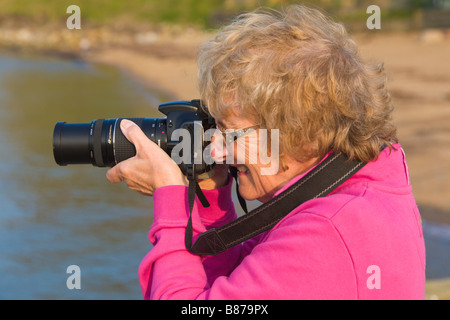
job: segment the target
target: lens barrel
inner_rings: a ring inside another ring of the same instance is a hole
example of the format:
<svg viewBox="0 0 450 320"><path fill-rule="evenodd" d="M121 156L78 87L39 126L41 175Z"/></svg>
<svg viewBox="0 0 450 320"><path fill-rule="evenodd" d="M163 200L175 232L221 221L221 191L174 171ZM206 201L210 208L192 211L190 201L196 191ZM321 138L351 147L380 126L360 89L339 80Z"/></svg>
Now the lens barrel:
<svg viewBox="0 0 450 320"><path fill-rule="evenodd" d="M100 167L111 167L120 162L132 157L136 154L136 150L133 144L128 141L120 129L120 125L121 119L101 119L95 120L90 123L74 123L58 122L55 126L53 136L53 151L55 160L58 165L62 166L70 164L90 164ZM167 152L167 138L166 119L154 118L127 118L137 124L150 140L154 142Z"/></svg>

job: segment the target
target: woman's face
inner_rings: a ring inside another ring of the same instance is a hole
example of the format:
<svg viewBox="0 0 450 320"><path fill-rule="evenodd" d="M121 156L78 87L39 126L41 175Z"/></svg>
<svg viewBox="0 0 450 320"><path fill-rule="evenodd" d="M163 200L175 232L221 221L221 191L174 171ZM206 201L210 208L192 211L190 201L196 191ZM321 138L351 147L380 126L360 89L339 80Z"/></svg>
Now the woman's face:
<svg viewBox="0 0 450 320"><path fill-rule="evenodd" d="M245 135L239 137L238 139L227 144L223 139L218 139L222 143L222 148L221 152L217 152L217 141L213 141L211 149L213 158L238 168L238 173L239 191L243 198L247 200L257 200L265 202L271 199L275 193L294 177L302 172L298 162L294 161L289 164L289 169L284 172L279 165L278 151L275 158L273 150L278 150L278 146L273 145L279 142L270 138L265 138L263 133L256 127L256 130L251 129L247 130ZM222 119L216 119L217 126L222 132L231 131L253 127L259 125L246 118L235 114L231 114ZM267 140L271 145L267 147ZM269 162L267 160L270 153ZM267 149L271 151L267 153Z"/></svg>

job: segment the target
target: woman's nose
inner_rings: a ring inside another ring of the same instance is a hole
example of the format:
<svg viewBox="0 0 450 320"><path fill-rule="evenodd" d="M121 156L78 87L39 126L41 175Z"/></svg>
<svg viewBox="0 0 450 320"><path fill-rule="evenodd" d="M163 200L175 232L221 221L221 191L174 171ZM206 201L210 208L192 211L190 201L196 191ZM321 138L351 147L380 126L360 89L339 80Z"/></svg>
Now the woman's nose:
<svg viewBox="0 0 450 320"><path fill-rule="evenodd" d="M216 131L211 139L211 158L217 163L225 163L227 154L227 150L225 141L224 140L223 136L219 130L216 130Z"/></svg>

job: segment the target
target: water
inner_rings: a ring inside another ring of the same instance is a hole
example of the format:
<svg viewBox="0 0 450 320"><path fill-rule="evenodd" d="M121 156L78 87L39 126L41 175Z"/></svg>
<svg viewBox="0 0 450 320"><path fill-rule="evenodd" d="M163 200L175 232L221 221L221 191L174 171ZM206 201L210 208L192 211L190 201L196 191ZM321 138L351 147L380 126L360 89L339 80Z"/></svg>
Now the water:
<svg viewBox="0 0 450 320"><path fill-rule="evenodd" d="M450 277L450 225L441 224L423 220L423 230L425 241L427 262L426 271L426 275L428 279L436 279Z"/></svg>
<svg viewBox="0 0 450 320"><path fill-rule="evenodd" d="M137 274L138 266L143 257L151 248L147 235L152 219L153 203L151 199L128 189L124 184L112 185L105 178L106 169L88 165L60 167L55 164L52 153L52 134L54 125L59 121L76 122L89 122L97 118L136 117L162 117L155 107L167 98L149 90L113 68L89 64L84 62L32 57L20 58L0 54L0 299L142 299ZM427 245L427 278L450 277L449 253L450 241L450 227L424 222L424 233ZM81 290L69 290L65 283L70 275L65 272L70 265L78 265L81 270Z"/></svg>
<svg viewBox="0 0 450 320"><path fill-rule="evenodd" d="M97 118L136 117L162 117L155 107L167 99L156 92L151 92L114 68L89 64L81 61L68 61L45 58L19 58L12 56L0 55L0 299L141 299L141 294L137 274L139 262L151 247L146 236L152 220L152 200L128 189L123 184L112 185L105 178L106 169L88 165L60 167L55 164L52 153L52 134L54 125L59 121L76 122L89 122ZM81 290L68 290L66 286L67 275L66 270L69 265L78 265L81 269Z"/></svg>

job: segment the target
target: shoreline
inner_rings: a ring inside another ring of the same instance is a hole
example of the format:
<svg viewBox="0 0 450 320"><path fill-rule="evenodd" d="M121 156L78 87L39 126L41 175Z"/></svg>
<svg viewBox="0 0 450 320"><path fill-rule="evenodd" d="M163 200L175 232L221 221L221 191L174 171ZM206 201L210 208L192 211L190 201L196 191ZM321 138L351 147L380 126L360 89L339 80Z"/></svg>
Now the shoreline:
<svg viewBox="0 0 450 320"><path fill-rule="evenodd" d="M82 55L81 58L89 63L106 64L118 68L122 70L131 76L136 78L146 86L159 91L167 95L170 99L177 100L189 100L197 98L199 96L196 77L197 72L195 58L181 58L159 57L151 54L147 54L135 49L129 48L109 48L89 52Z"/></svg>
<svg viewBox="0 0 450 320"><path fill-rule="evenodd" d="M196 81L196 67L195 60L197 45L212 36L210 34L191 27L183 29L177 26L161 26L156 29L145 29L141 31L119 31L106 28L89 26L81 30L69 30L65 28L49 25L33 29L29 27L0 27L0 49L14 53L26 53L60 57L66 59L80 59L95 63L108 64L119 68L144 82L148 86L162 91L175 99L184 99L198 97L198 89L193 85Z"/></svg>

